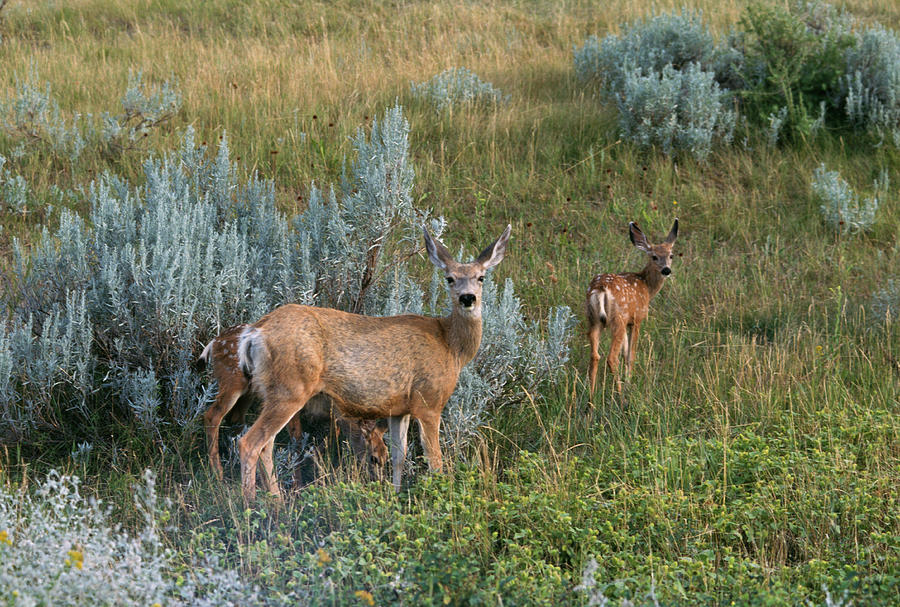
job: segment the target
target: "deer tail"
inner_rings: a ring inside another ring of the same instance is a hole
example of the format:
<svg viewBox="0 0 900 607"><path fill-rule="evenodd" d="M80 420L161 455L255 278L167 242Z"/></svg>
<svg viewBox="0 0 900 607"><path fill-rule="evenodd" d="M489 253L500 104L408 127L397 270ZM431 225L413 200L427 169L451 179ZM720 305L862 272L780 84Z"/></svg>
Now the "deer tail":
<svg viewBox="0 0 900 607"><path fill-rule="evenodd" d="M257 329L253 327L248 327L242 333L239 339L238 346L238 363L239 367L246 377L249 379L257 372L267 353L262 333Z"/></svg>
<svg viewBox="0 0 900 607"><path fill-rule="evenodd" d="M587 314L591 325L598 324L605 326L608 318L607 310L608 304L608 294L604 288L592 290L588 299L587 310Z"/></svg>
<svg viewBox="0 0 900 607"><path fill-rule="evenodd" d="M201 354L198 358L194 363L194 367L196 371L201 371L206 368L209 363L213 344L215 339L207 344Z"/></svg>

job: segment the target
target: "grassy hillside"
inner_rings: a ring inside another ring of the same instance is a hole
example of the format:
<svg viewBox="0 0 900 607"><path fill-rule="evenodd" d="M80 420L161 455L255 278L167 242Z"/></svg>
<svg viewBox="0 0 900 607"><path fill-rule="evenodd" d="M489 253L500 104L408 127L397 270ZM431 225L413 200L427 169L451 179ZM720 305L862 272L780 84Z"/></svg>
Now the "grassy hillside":
<svg viewBox="0 0 900 607"><path fill-rule="evenodd" d="M895 604L900 587L900 346L898 326L873 317L872 298L900 279L900 198L891 184L869 232L841 236L824 223L809 183L822 162L866 196L883 171L900 183L898 148L843 129L779 146L767 146L764 133L739 125L733 145L716 147L707 161L638 148L619 137L615 104L574 78L572 50L590 35L605 36L637 18L682 8L680 4L620 2L359 2L92 0L30 2L11 0L0 12L0 99L10 100L29 74L50 86L63 116L118 114L131 72L150 84L172 83L182 97L176 114L121 151L88 146L75 161L53 151L51 143L0 129L0 153L29 186L28 205L17 212L0 206L0 270L12 270L14 239L36 247L41 227L59 222L59 206L86 212L85 190L104 171L139 181L145 159L176 149L187 126L212 145L226 133L232 157L245 176L255 172L273 181L279 208L290 215L305 208L312 184L337 183L354 134L398 101L409 124L417 204L448 218L446 240L472 253L512 223L510 247L495 276L514 279L529 318L544 319L552 306L567 304L578 314L570 367L560 380L497 410L477 441L453 457L447 475L429 476L420 460L409 489L396 497L387 483L365 483L349 458L327 462L324 480L291 495L282 509L262 498L253 510L243 510L235 466L220 485L207 469L201 424L173 448L132 434L94 438L90 455L76 458L78 441L1 445L0 478L11 496L30 490L52 467L81 477L81 491L114 505L113 520L136 532L146 523L131 494L146 468L154 470L163 513L157 545L171 550L169 574L202 586L196 563L215 556L217 567L238 571L237 604L249 604L253 587L274 605L286 596L316 604L588 604L591 592L643 602L652 592L662 604L825 604L826 591L860 605ZM652 304L625 396L615 397L608 377L592 396L585 387L588 354L582 314L584 293L596 272L637 270L645 260L628 242L627 222L637 221L651 240L663 238L676 215L681 223L674 272ZM450 67L466 67L510 97L508 103L439 112L410 93L410 82L421 82ZM853 0L844 6L861 21L900 30L900 8L889 0ZM744 2L693 2L716 35L724 35L746 10ZM597 564L593 591L576 590L592 558ZM412 263L424 285L431 269L422 257ZM0 536L0 557L16 545ZM15 605L15 596L0 588L0 599Z"/></svg>

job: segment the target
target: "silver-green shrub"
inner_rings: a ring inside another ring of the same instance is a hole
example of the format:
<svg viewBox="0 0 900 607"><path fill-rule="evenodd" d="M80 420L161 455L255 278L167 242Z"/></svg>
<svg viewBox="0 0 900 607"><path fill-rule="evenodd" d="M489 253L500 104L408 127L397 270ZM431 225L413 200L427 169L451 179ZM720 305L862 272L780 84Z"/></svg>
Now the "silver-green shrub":
<svg viewBox="0 0 900 607"><path fill-rule="evenodd" d="M201 605L261 605L256 588L241 582L236 572L221 568L216 561L186 563L187 579L180 579L182 570L161 536L161 524L167 505L157 498L154 475L147 470L142 483L135 487L135 504L144 521L131 533L111 521L114 513L100 502L81 496L79 478L52 472L31 491L0 484L0 601L7 605L102 606Z"/></svg>
<svg viewBox="0 0 900 607"><path fill-rule="evenodd" d="M156 434L172 421L183 427L196 418L204 381L190 370L199 338L206 338L224 326L255 319L283 300L278 296L311 293L314 277L307 273L286 218L276 210L272 185L253 176L243 185L237 184L236 169L228 158L227 140L223 137L218 154L211 157L200 151L189 128L178 153L144 163L145 183L135 187L111 175L102 175L85 193L91 209L86 220L65 210L54 233L46 229L31 252L16 245L14 287L3 303L15 312L5 331L23 344L12 351L14 396L0 404L0 411L23 409L1 420L0 435L22 436L28 428L15 421L69 418L63 428L77 429L73 415L84 411L86 398L94 415L103 410L130 412L139 427ZM70 294L78 294L86 312L78 319L90 338L79 332L77 345L65 340L74 326ZM94 370L86 387L71 365ZM48 341L57 346L39 347Z"/></svg>
<svg viewBox="0 0 900 607"><path fill-rule="evenodd" d="M361 128L353 140L357 159L343 170L340 202L333 188L324 196L316 186L311 189L309 208L294 220L300 247L307 252L314 275L314 296L316 304L361 313L382 314L391 278L388 271L397 267L395 262L409 253L410 247L417 247L421 236L420 227L430 213L414 208L411 194L414 180L414 171L408 156L408 125L398 105L386 112L382 120L373 121L370 139Z"/></svg>
<svg viewBox="0 0 900 607"><path fill-rule="evenodd" d="M192 372L192 364L204 344L226 326L255 320L279 304L294 302L328 306L374 315L426 311L423 290L410 276L409 263L421 246L421 225L427 221L438 237L446 224L412 205L413 174L408 152L408 125L398 105L374 122L369 138L361 130L354 140L356 156L345 168L340 190L312 188L308 210L287 219L275 206L273 184L253 176L240 183L223 135L215 155L198 146L189 127L178 152L144 162L144 183L135 186L109 173L98 177L83 194L90 209L86 219L64 209L54 230L45 229L32 250L14 244L13 288L3 293L0 304L12 314L0 327L0 371L10 371L0 382L0 437L27 441L35 431L64 431L73 444L83 441L89 424L130 418L137 434L162 441L173 432L196 432L197 415L210 401L206 377ZM567 358L569 312L553 311L549 342L538 337L537 326L526 321L510 282L498 297L487 287L483 352L469 369L486 388L454 401L455 427L467 424L466 437L485 419L482 412L507 400L519 384L527 388L559 370ZM432 282L429 312L438 313L439 283ZM461 388L474 384L463 378Z"/></svg>
<svg viewBox="0 0 900 607"><path fill-rule="evenodd" d="M447 69L429 80L419 83L411 83L411 93L414 98L422 100L431 104L439 111L465 104L500 104L508 102L509 96L504 94L490 83L480 79L477 74L465 67Z"/></svg>
<svg viewBox="0 0 900 607"><path fill-rule="evenodd" d="M900 314L900 278L896 277L886 279L882 288L875 292L872 296L870 306L873 318L878 322L896 322Z"/></svg>
<svg viewBox="0 0 900 607"><path fill-rule="evenodd" d="M5 167L7 160L4 156L0 155L0 212L7 212L12 211L18 213L23 213L27 210L28 202L28 186L26 180L20 175L14 175L9 171Z"/></svg>
<svg viewBox="0 0 900 607"><path fill-rule="evenodd" d="M599 80L604 91L610 94L619 93L623 88L628 74L640 68L644 73L659 72L668 64L678 71L695 62L706 69L715 61L716 51L713 38L708 28L703 22L701 13L687 10L657 15L647 20L638 20L626 25L621 35L610 34L599 40L594 36L590 36L582 47L573 49L574 63L576 75L581 81Z"/></svg>
<svg viewBox="0 0 900 607"><path fill-rule="evenodd" d="M883 137L887 135L891 136L895 145L900 146L900 38L895 31L876 26L856 34L857 44L846 52L847 69L843 82L843 103L849 119L857 127L873 131Z"/></svg>
<svg viewBox="0 0 900 607"><path fill-rule="evenodd" d="M788 118L788 107L782 106L777 113L770 113L768 116L768 126L766 130L766 138L767 144L771 147L775 147L782 133L782 130Z"/></svg>
<svg viewBox="0 0 900 607"><path fill-rule="evenodd" d="M53 98L50 83L45 83L42 87L38 82L36 71L33 67L24 79L17 75L13 98L0 101L0 125L7 134L24 142L41 141L48 145L54 153L73 161L79 157L86 144L81 125L81 116L76 113L68 120L64 117L57 101Z"/></svg>
<svg viewBox="0 0 900 607"><path fill-rule="evenodd" d="M828 171L823 163L814 172L811 188L815 197L821 201L820 209L826 223L835 230L844 234L854 232L867 231L873 226L879 203L877 196L869 197L862 201L849 185L840 175L839 171Z"/></svg>
<svg viewBox="0 0 900 607"><path fill-rule="evenodd" d="M726 94L716 80L713 65L721 61L712 37L699 12L683 10L679 13L657 15L645 21L640 20L626 26L621 36L611 34L600 40L591 36L581 48L574 48L575 75L582 81L597 81L603 94L616 101L619 112L619 125L623 137L643 147L657 146L668 154L684 150L701 161L708 156L715 142L731 142L736 115L729 107Z"/></svg>
<svg viewBox="0 0 900 607"><path fill-rule="evenodd" d="M66 409L77 412L83 416L87 413L88 399L94 390L93 373L95 360L92 354L92 324L88 316L85 291L66 292L64 302L50 302L47 312L44 316L31 315L23 319L17 319L0 335L0 370L3 374L0 384L0 438L5 442L15 442L27 436L39 422L45 424L60 423L65 411L55 404L64 400Z"/></svg>
<svg viewBox="0 0 900 607"><path fill-rule="evenodd" d="M447 404L442 419L443 440L449 447L460 447L473 437L499 407L526 400L526 393L534 395L540 383L556 376L568 361L569 353L568 343L576 320L567 306L553 307L548 316L546 337L542 337L538 323L527 319L524 314L521 301L515 294L513 281L507 277L502 289L498 289L489 273L485 280L482 298L484 307L482 345L475 359L461 371L457 387ZM445 285L433 280L431 286L445 292Z"/></svg>
<svg viewBox="0 0 900 607"><path fill-rule="evenodd" d="M54 97L49 83L39 84L36 70L32 68L24 79L18 76L12 97L0 101L0 128L13 139L20 142L24 150L40 145L45 147L54 155L74 163L89 146L101 152L118 154L125 150L139 148L142 140L150 131L172 118L180 108L181 98L174 85L167 81L158 87L150 87L145 84L141 73L129 75L128 86L122 100L123 114L112 115L106 112L97 117L74 112L67 118Z"/></svg>
<svg viewBox="0 0 900 607"><path fill-rule="evenodd" d="M621 92L616 94L620 128L624 137L643 147L658 146L667 154L680 150L688 152L699 160L704 160L711 151L714 142L731 143L736 115L728 106L725 95L716 81L713 73L702 69L699 64L692 63L679 70L670 65L664 66L661 71L646 72L640 67L626 73Z"/></svg>
<svg viewBox="0 0 900 607"><path fill-rule="evenodd" d="M662 14L627 24L620 35L610 34L601 39L592 36L573 50L574 68L578 80L597 84L603 95L620 101L628 88L640 88L646 97L651 87L658 89L653 96L659 101L643 108L634 103L632 113L622 117L624 136L645 143L651 130L660 134L658 141L666 150L667 132L676 130L674 105L668 115L659 116L658 109L674 100L672 74L686 72L691 65L716 76L682 84L703 88L712 78L728 96L729 105L736 104L744 116L763 130L769 144L814 136L826 125L864 130L900 145L900 39L895 32L878 25L862 29L851 15L827 3L816 1L798 2L788 7L752 4L719 44L715 43L699 12L683 10L679 13ZM721 123L728 124L733 118L723 114ZM716 112L715 107L706 107L705 112ZM703 122L698 115L692 122Z"/></svg>
<svg viewBox="0 0 900 607"><path fill-rule="evenodd" d="M128 86L121 101L123 113L115 116L105 113L101 115L99 130L101 143L110 151L117 153L140 146L140 140L151 130L166 122L176 115L181 106L181 97L174 84L166 81L156 88L148 87L144 82L142 72L129 74Z"/></svg>
<svg viewBox="0 0 900 607"><path fill-rule="evenodd" d="M165 602L173 586L164 576L169 556L160 539L155 517L148 517L148 525L136 535L129 534L109 522L109 513L99 502L81 496L79 479L51 472L34 493L17 492L0 485L0 586L3 600L9 604L36 605L146 605Z"/></svg>

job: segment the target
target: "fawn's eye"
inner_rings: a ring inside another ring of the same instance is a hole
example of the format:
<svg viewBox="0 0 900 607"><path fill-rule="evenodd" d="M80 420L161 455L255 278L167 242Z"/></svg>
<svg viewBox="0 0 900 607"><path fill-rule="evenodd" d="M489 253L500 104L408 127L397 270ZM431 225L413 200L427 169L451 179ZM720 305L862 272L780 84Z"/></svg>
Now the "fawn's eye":
<svg viewBox="0 0 900 607"><path fill-rule="evenodd" d="M485 278L484 276L479 276L477 279L479 283L483 283Z"/></svg>
<svg viewBox="0 0 900 607"><path fill-rule="evenodd" d="M453 277L449 276L447 278L446 276L447 283L450 285L454 284L455 280Z"/></svg>
<svg viewBox="0 0 900 607"><path fill-rule="evenodd" d="M658 261L659 259L657 255L652 255L653 262L654 261Z"/></svg>

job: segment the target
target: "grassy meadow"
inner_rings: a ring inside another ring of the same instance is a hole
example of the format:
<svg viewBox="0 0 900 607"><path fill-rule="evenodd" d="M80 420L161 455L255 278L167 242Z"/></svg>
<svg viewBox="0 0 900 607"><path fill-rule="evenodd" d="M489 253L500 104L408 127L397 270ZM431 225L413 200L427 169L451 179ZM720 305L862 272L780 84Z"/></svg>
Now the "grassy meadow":
<svg viewBox="0 0 900 607"><path fill-rule="evenodd" d="M183 99L178 113L121 154L87 149L73 162L36 143L0 130L0 153L31 188L28 209L0 215L0 271L11 271L14 240L35 247L43 225L56 225L61 205L84 213L85 201L57 190L83 191L104 171L139 181L145 159L176 149L187 126L213 145L224 135L240 171L273 180L279 209L290 215L305 208L311 185L338 184L353 135L398 101L409 124L417 204L449 220L444 240L473 254L512 223L511 243L496 278L512 277L530 319L544 319L552 306L567 304L576 314L570 367L559 380L496 411L476 441L449 457L447 474L429 475L415 440L416 475L398 496L387 483L367 482L349 456L325 459L326 476L277 505L264 497L246 511L240 497L239 469L231 465L222 484L208 470L202 424L173 447L140 440L133 434L95 438L90 458L74 459L72 440L0 445L0 484L25 493L53 468L81 477L81 491L113 506L113 520L135 529L144 518L132 499L132 487L150 467L165 503L160 538L176 566L172 574L190 580L195 559L214 556L271 605L287 600L318 605L558 605L603 604L597 596L670 605L898 604L900 593L900 327L872 316L872 298L900 276L900 154L895 146L841 130L774 147L756 130L738 124L732 145L716 147L706 162L636 147L618 137L616 105L575 79L572 49L592 34L601 37L638 18L686 7L700 9L715 35L724 35L746 10L747 2L589 2L584 0L483 2L219 0L12 0L0 10L0 99L8 99L30 71L50 85L64 115L116 113L131 72L152 83L173 82ZM583 307L588 282L598 272L638 270L646 260L628 241L627 222L636 221L652 242L664 238L675 216L681 222L672 274L650 306L632 376L620 398L603 372L595 395L586 388L588 353ZM822 162L866 196L883 170L892 179L870 232L840 236L825 224L809 183ZM451 67L466 67L509 96L509 103L438 111L410 93L410 86ZM900 6L889 0L852 0L841 5L862 21L900 30ZM593 558L596 587L576 589ZM426 283L432 269L424 255L412 264ZM0 602L17 603L0 588Z"/></svg>

